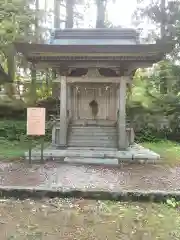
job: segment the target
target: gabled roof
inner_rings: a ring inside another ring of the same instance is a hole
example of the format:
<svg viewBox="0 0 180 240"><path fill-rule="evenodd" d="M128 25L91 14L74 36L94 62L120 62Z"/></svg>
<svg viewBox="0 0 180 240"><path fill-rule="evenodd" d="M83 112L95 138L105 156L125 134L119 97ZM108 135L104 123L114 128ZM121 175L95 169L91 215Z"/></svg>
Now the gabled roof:
<svg viewBox="0 0 180 240"><path fill-rule="evenodd" d="M159 42L155 44L140 44L137 36L137 32L133 29L125 29L123 28L121 29L57 29L52 33L51 38L49 44L19 43L15 43L15 47L17 52L23 54L28 61L43 62L48 62L52 61L57 63L59 61L63 62L74 61L116 61L118 65L120 61L143 61L151 63L157 62L163 59L164 55L171 52L173 48L173 44L171 43Z"/></svg>
<svg viewBox="0 0 180 240"><path fill-rule="evenodd" d="M19 43L15 43L16 51L24 55L28 61L37 59L38 61L52 59L57 60L61 58L67 60L74 56L79 57L92 57L90 56L97 57L116 57L136 59L136 58L149 59L156 61L158 60L160 61L165 54L171 52L173 47L172 43L167 43L147 44L125 45L108 45L110 46L102 45L64 45L66 46L59 45L41 44Z"/></svg>
<svg viewBox="0 0 180 240"><path fill-rule="evenodd" d="M122 39L127 38L127 39L131 38L132 39L137 39L139 35L136 31L136 30L129 28L115 28L117 29L111 28L99 28L87 29L83 28L79 29L77 28L73 28L75 29L56 29L52 30L51 37L51 38L58 39L66 38L66 39L70 38L81 39L117 39L115 38Z"/></svg>

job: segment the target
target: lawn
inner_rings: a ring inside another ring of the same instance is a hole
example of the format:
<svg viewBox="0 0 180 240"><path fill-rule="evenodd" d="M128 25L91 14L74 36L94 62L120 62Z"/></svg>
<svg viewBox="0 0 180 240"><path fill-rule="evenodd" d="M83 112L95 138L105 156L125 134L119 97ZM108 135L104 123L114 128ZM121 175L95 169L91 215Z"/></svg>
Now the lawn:
<svg viewBox="0 0 180 240"><path fill-rule="evenodd" d="M0 223L0 240L6 240L15 239L22 240L26 239L41 240L95 240L93 239L102 240L120 240L153 240L157 239L162 240L170 240L180 239L180 216L178 210L171 208L164 204L156 205L158 204L120 203L72 199L51 199L47 200L36 201L30 200L19 201L13 200L0 200L0 212L1 216Z"/></svg>
<svg viewBox="0 0 180 240"><path fill-rule="evenodd" d="M161 141L157 142L147 142L142 144L143 146L152 150L161 155L165 162L166 163L171 165L178 164L180 163L180 144L175 142L169 141Z"/></svg>
<svg viewBox="0 0 180 240"><path fill-rule="evenodd" d="M17 158L23 156L24 151L27 149L27 145L26 147L25 144L21 144L21 143L16 141L12 141L12 142L4 140L0 140L0 158L3 159L12 159Z"/></svg>
<svg viewBox="0 0 180 240"><path fill-rule="evenodd" d="M4 139L0 139L0 159L7 160L16 159L18 160L19 158L24 156L24 152L28 150L29 149L29 145L28 141L8 141ZM33 141L32 144L33 148L41 143L38 141ZM45 143L45 147L47 144L48 143Z"/></svg>

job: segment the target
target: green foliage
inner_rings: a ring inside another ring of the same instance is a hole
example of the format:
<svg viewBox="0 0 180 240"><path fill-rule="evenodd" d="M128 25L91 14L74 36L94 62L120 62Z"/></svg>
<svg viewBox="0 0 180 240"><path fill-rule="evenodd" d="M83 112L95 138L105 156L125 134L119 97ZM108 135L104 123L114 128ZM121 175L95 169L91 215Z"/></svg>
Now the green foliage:
<svg viewBox="0 0 180 240"><path fill-rule="evenodd" d="M39 9L39 1L31 0L0 0L0 60L2 63L4 69L7 69L8 74L11 81L17 80L18 76L20 73L18 68L28 68L27 62L23 60L21 56L16 56L15 60L15 51L12 43L19 41L23 42L23 41L27 42L44 41L41 36L45 37L47 30L48 29L38 23L44 21L45 11ZM12 91L8 92L9 97L14 95ZM7 88L12 89L12 85L8 85ZM0 78L0 82L4 81ZM16 66L18 67L16 70Z"/></svg>
<svg viewBox="0 0 180 240"><path fill-rule="evenodd" d="M127 106L127 115L136 133L136 140L140 142L147 141L159 141L159 139L168 139L172 140L179 141L180 125L180 78L179 80L180 66L173 64L169 61L163 61L153 66L153 68L146 70L140 70L136 72L133 83L132 92L132 96L128 99Z"/></svg>
<svg viewBox="0 0 180 240"><path fill-rule="evenodd" d="M173 40L177 43L175 47L175 49L179 48L179 38L180 14L179 16L180 9L180 5L179 1L169 1L166 5L164 0L151 1L147 3L147 1L143 0L139 0L137 8L134 14L134 19L135 21L138 25L143 23L144 22L153 24L154 28L153 28L149 31L148 40L148 41L157 39L158 38L163 38L163 40Z"/></svg>
<svg viewBox="0 0 180 240"><path fill-rule="evenodd" d="M146 142L158 142L160 139L156 131L154 130L156 129L151 129L147 127L145 128L139 129L141 130L137 132L136 130L136 132L135 141L139 143Z"/></svg>
<svg viewBox="0 0 180 240"><path fill-rule="evenodd" d="M0 98L0 119L11 119L20 120L25 119L26 115L26 107L23 101L15 99L14 100L10 99L6 98L8 99L1 100Z"/></svg>
<svg viewBox="0 0 180 240"><path fill-rule="evenodd" d="M9 98L2 100L0 98L0 121L1 119L5 119L9 120L12 119L16 121L19 120L26 120L27 104L25 104L22 100L14 99L7 99ZM49 97L50 98L40 100L34 105L38 107L42 107L46 108L46 112L47 120L49 119L50 115L57 115L57 112L59 115L59 100Z"/></svg>
<svg viewBox="0 0 180 240"><path fill-rule="evenodd" d="M3 120L5 121L0 121L0 133L1 139L5 139L8 141L26 141L30 138L26 135L26 121L19 121ZM51 141L51 129L47 129L46 132L45 140L49 141L50 139ZM34 140L38 139L40 137L33 137Z"/></svg>
<svg viewBox="0 0 180 240"><path fill-rule="evenodd" d="M27 42L36 40L36 36L35 36L34 32L37 29L33 30L32 26L36 24L36 20L42 20L44 16L44 12L43 10L35 9L32 7L35 3L37 1L33 0L11 0L3 1L5 0L0 0L0 25L1 47L6 45L15 41L27 41ZM38 30L41 31L41 28L38 27Z"/></svg>
<svg viewBox="0 0 180 240"><path fill-rule="evenodd" d="M180 202L176 201L177 200L173 198L171 199L167 199L166 204L167 202L167 205L173 208L178 208L180 206Z"/></svg>
<svg viewBox="0 0 180 240"><path fill-rule="evenodd" d="M33 35L32 32L32 25L34 21L34 10L30 8L30 4L34 1L30 0L12 0L14 1L7 0L9 1L0 0L0 58L1 56L3 63L4 61L4 67L7 63L8 67L8 72L11 77L13 77L15 70L14 64L15 66L14 59L13 60L14 55L13 48L10 47L11 44L16 41L25 41L23 40L30 41L29 36L30 36L31 40Z"/></svg>
<svg viewBox="0 0 180 240"><path fill-rule="evenodd" d="M1 138L4 138L10 141L19 141L21 138L21 136L25 136L26 134L26 123L22 121L9 121L5 120L7 121L0 121L0 134Z"/></svg>

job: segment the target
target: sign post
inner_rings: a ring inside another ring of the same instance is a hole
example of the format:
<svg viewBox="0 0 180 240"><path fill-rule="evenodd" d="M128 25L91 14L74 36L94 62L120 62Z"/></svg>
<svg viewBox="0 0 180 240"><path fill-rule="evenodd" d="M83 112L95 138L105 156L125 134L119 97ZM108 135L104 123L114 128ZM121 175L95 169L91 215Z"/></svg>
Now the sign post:
<svg viewBox="0 0 180 240"><path fill-rule="evenodd" d="M27 135L30 136L44 136L45 134L45 122L46 112L45 108L27 108ZM29 162L31 165L32 161L32 140L30 140L29 149ZM45 161L44 160L43 156L44 144L44 138L42 138L41 145L41 162Z"/></svg>

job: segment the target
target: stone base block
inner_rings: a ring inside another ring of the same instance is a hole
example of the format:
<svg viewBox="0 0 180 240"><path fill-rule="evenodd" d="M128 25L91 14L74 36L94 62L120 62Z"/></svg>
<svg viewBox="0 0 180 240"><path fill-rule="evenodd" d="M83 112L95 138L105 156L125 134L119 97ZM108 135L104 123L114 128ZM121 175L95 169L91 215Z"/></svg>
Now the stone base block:
<svg viewBox="0 0 180 240"><path fill-rule="evenodd" d="M118 165L119 163L118 159L114 158L109 159L107 158L80 158L82 157L76 158L71 157L66 157L64 160L64 162L71 163L86 164L90 164L105 165Z"/></svg>
<svg viewBox="0 0 180 240"><path fill-rule="evenodd" d="M159 163L160 161L160 155L159 155L148 149L143 148L143 147L136 144L127 149L126 151L120 151L116 149L98 148L73 148L59 149L51 145L44 150L43 157L44 161L50 160L63 161L71 163L75 162L92 164L106 164L117 165L117 164L122 162L131 163ZM41 153L39 149L34 149L32 152L32 161L36 162L40 162L41 157ZM28 160L30 155L26 151L25 155L25 159Z"/></svg>

